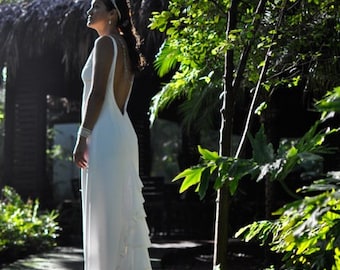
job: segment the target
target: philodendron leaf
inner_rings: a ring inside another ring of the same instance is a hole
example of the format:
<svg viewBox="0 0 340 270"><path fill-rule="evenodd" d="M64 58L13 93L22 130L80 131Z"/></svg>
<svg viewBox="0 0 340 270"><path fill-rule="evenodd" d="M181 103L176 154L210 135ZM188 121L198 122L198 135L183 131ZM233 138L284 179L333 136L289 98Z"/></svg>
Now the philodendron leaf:
<svg viewBox="0 0 340 270"><path fill-rule="evenodd" d="M197 184L200 182L201 178L202 172L205 168L206 167L191 167L193 168L189 168L178 174L173 180L174 181L184 178L184 179L181 185L180 190L179 192L182 193L192 186Z"/></svg>
<svg viewBox="0 0 340 270"><path fill-rule="evenodd" d="M238 183L244 176L249 175L250 175L258 169L257 165L253 162L251 160L239 159L235 159L230 167L228 171L229 177L229 183L230 191L231 195L234 195L238 187Z"/></svg>
<svg viewBox="0 0 340 270"><path fill-rule="evenodd" d="M274 150L272 144L268 143L264 132L264 128L262 125L260 129L253 138L251 135L248 136L253 149L253 159L259 164L264 164L272 162L274 158Z"/></svg>
<svg viewBox="0 0 340 270"><path fill-rule="evenodd" d="M215 160L219 159L219 157L218 153L214 151L210 151L201 147L202 146L198 146L198 150L204 160L212 161L216 161Z"/></svg>
<svg viewBox="0 0 340 270"><path fill-rule="evenodd" d="M198 189L197 191L201 200L205 197L207 190L209 186L210 176L209 168L206 168L202 171L201 178L200 182L197 188Z"/></svg>

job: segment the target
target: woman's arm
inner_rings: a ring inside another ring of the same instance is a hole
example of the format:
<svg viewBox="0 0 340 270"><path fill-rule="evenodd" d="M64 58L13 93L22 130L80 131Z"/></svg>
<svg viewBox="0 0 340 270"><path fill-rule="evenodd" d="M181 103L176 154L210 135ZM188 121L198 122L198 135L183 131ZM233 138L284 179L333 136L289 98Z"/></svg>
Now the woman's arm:
<svg viewBox="0 0 340 270"><path fill-rule="evenodd" d="M109 74L112 64L114 51L112 42L111 38L107 36L104 36L97 39L95 43L94 50L93 61L92 82L91 89L87 103L85 115L81 124L81 128L84 128L91 131L93 129L101 111L102 106L104 101ZM73 155L74 156L74 160L78 167L83 168L87 167L87 138L82 136L78 136Z"/></svg>
<svg viewBox="0 0 340 270"><path fill-rule="evenodd" d="M94 49L92 78L92 82L91 89L87 103L85 115L82 124L82 126L90 130L92 130L98 118L104 101L108 79L113 59L113 46L111 38L107 36L103 36L96 40Z"/></svg>

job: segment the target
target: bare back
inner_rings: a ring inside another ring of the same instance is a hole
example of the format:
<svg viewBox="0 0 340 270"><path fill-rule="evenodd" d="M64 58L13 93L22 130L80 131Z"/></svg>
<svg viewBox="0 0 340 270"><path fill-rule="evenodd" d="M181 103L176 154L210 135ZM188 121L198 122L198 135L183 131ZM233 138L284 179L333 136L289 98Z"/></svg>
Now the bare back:
<svg viewBox="0 0 340 270"><path fill-rule="evenodd" d="M131 68L131 63L129 57L128 51L124 38L115 36L113 37L116 42L118 51L117 52L117 56L116 65L113 84L114 98L115 96L116 103L120 110L123 115L125 110L127 100L128 100L131 89L133 83L134 75Z"/></svg>

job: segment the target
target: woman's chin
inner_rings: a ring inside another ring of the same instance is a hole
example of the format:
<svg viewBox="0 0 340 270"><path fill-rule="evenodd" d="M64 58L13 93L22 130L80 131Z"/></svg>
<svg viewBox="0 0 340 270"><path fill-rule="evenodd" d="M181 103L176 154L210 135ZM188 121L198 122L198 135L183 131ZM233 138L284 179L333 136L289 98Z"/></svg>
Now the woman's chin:
<svg viewBox="0 0 340 270"><path fill-rule="evenodd" d="M93 26L93 20L90 18L88 18L87 21L87 26L90 27L91 27L92 24Z"/></svg>

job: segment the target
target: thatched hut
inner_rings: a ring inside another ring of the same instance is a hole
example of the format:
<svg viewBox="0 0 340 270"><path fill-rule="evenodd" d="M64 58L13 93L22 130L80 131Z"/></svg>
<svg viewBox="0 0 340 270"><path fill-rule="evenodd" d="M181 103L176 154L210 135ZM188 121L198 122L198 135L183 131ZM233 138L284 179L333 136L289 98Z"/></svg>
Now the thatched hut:
<svg viewBox="0 0 340 270"><path fill-rule="evenodd" d="M56 122L70 122L77 123L79 119L79 102L81 97L82 85L80 78L80 71L86 59L95 39L95 32L86 28L86 12L91 1L85 0L35 0L14 4L0 4L0 39L2 43L0 50L0 68L7 67L5 121L5 168L0 186L11 185L24 197L38 197L44 202L50 201L51 184L47 171L46 151L48 142L47 127ZM141 176L148 176L150 168L149 139L149 126L147 113L150 100L159 87L159 80L150 67L138 75L129 104L129 111L139 137L141 161ZM134 17L144 40L145 55L152 61L152 57L158 49L162 41L162 35L147 30L148 18L152 11L162 9L165 1L136 1L132 2L134 13ZM61 104L61 109L57 106Z"/></svg>

